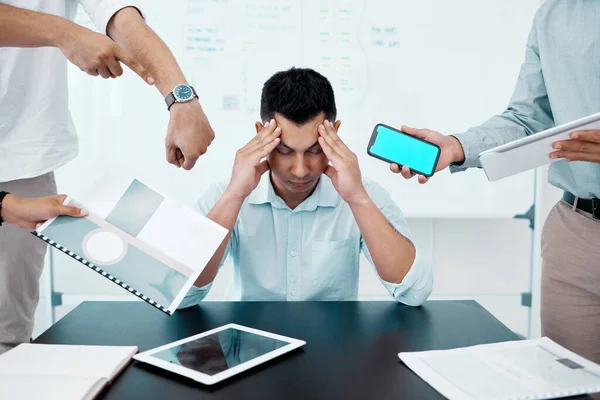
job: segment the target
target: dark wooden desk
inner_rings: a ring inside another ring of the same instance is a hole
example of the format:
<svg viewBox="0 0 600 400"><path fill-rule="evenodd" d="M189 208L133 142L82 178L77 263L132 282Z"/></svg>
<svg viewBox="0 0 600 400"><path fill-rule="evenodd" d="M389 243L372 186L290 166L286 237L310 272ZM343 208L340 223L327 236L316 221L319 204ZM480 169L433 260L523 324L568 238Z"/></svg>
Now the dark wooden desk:
<svg viewBox="0 0 600 400"><path fill-rule="evenodd" d="M421 308L411 308L392 302L349 302L255 303L205 302L201 306L181 311L170 317L141 302L87 302L80 305L37 339L36 343L115 345L136 345L143 351L232 322L304 340L308 343L303 348L212 387L208 387L150 366L135 362L125 370L104 395L105 399L341 399L443 399L439 394L401 363L397 356L399 352L451 348L519 339L516 335L474 301L431 301Z"/></svg>

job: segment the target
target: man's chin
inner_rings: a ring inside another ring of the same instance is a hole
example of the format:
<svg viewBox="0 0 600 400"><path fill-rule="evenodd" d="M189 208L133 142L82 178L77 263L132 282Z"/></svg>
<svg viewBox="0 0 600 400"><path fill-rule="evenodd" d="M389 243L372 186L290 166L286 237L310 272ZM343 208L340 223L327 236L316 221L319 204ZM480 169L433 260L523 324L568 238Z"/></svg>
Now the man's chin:
<svg viewBox="0 0 600 400"><path fill-rule="evenodd" d="M293 193L300 194L310 192L314 189L315 185L316 186L314 181L310 181L301 183L297 183L289 181L287 182L286 183L286 187L289 191Z"/></svg>

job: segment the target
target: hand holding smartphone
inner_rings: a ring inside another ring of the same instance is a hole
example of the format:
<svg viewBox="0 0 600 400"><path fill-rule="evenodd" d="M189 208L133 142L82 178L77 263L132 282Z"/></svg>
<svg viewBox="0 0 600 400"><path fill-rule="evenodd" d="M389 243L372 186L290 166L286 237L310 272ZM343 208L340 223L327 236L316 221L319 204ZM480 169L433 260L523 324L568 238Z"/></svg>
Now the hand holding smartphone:
<svg viewBox="0 0 600 400"><path fill-rule="evenodd" d="M368 145L367 153L371 156L390 163L397 163L400 167L405 166L410 168L412 172L428 177L433 175L440 157L441 151L440 147L434 144L418 138L383 124L377 124L374 129Z"/></svg>

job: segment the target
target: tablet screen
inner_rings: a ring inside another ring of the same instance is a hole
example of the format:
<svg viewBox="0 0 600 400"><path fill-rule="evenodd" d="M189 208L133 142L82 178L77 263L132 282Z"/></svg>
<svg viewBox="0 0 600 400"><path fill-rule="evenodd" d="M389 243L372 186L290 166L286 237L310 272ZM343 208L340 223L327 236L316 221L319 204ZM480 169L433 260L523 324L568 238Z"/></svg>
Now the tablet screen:
<svg viewBox="0 0 600 400"><path fill-rule="evenodd" d="M214 375L288 345L288 342L232 328L224 330L154 353L153 357L197 371L207 375Z"/></svg>

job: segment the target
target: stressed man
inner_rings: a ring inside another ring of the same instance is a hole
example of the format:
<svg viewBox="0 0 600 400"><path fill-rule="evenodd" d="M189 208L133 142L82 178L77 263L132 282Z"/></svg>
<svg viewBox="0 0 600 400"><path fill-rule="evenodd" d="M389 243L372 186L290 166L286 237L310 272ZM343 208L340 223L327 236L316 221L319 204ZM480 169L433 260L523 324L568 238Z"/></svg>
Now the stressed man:
<svg viewBox="0 0 600 400"><path fill-rule="evenodd" d="M361 251L374 266L382 283L394 299L407 305L418 306L426 300L432 290L432 272L429 266L417 261L417 252L409 237L409 229L401 211L387 192L371 180L362 178L357 157L340 139L334 93L331 85L325 77L310 69L291 69L274 75L264 85L261 101L261 119L267 123L256 123L257 135L245 146L237 152L230 182L214 185L199 202L200 210L212 220L229 229L230 233L204 270L182 303L181 308L192 306L206 296L219 269L228 255L233 258L234 276L229 297L235 300L255 301L356 300L358 295L359 255Z"/></svg>

